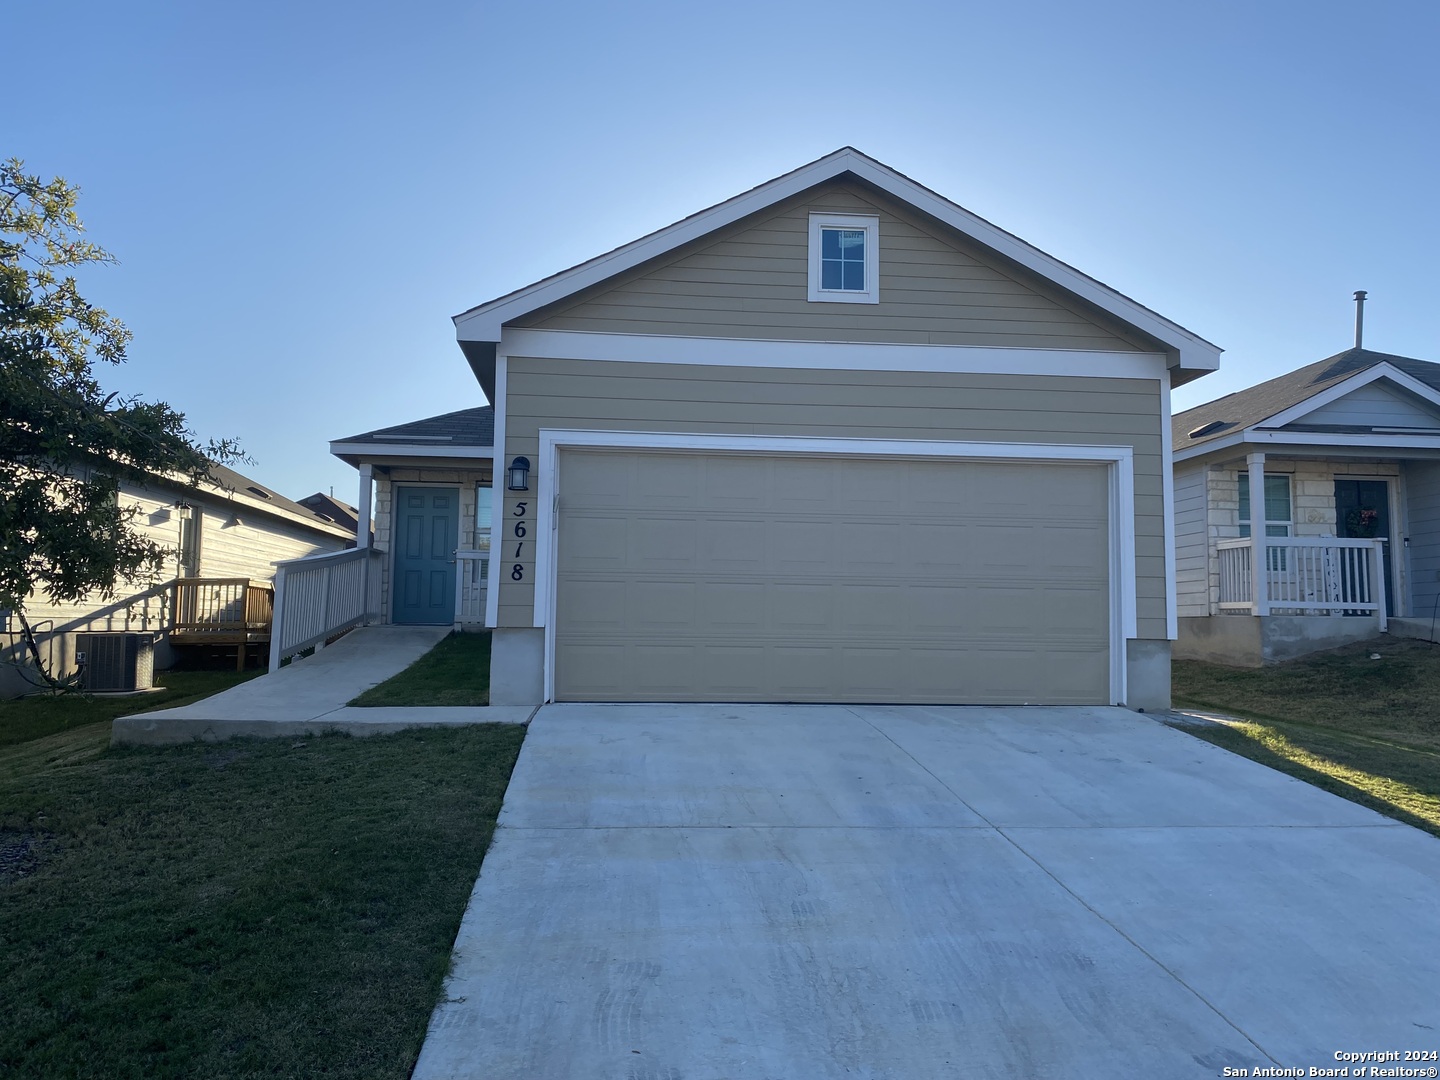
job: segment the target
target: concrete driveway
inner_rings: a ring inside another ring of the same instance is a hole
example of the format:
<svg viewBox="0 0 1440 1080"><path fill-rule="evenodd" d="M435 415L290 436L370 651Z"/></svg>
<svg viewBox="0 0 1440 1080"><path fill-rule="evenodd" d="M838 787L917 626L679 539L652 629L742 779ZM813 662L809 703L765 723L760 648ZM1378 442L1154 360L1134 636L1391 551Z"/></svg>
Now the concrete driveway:
<svg viewBox="0 0 1440 1080"><path fill-rule="evenodd" d="M557 705L537 714L511 783L497 834L458 935L454 968L414 1077L623 1080L1216 1077L1227 1068L1340 1068L1335 1054L1440 1049L1440 841L1123 709Z"/></svg>

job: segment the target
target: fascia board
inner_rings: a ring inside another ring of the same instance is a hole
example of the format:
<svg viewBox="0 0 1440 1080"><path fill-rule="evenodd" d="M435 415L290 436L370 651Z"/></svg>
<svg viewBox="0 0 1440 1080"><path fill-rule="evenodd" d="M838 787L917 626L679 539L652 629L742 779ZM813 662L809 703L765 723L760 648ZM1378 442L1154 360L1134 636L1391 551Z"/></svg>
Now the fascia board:
<svg viewBox="0 0 1440 1080"><path fill-rule="evenodd" d="M459 341L499 341L503 324L593 285L848 171L901 201L911 205L1178 351L1182 368L1205 371L1218 369L1220 348L926 188L848 147L817 161L581 265L454 317Z"/></svg>
<svg viewBox="0 0 1440 1080"><path fill-rule="evenodd" d="M1391 381L1440 409L1440 392L1386 362L1382 362L1333 385L1305 400L1259 422L1253 427L1278 428L1294 422L1326 405L1336 401L1361 388L1383 378Z"/></svg>
<svg viewBox="0 0 1440 1080"><path fill-rule="evenodd" d="M419 457L469 459L490 459L494 457L494 447L418 445L399 442L387 443L332 441L329 445L329 452L334 456L344 458L353 457L370 460L398 457L414 458Z"/></svg>
<svg viewBox="0 0 1440 1080"><path fill-rule="evenodd" d="M855 174L1046 279L1176 349L1181 355L1181 367L1211 370L1219 368L1220 348L997 226L903 176L866 158L850 168Z"/></svg>
<svg viewBox="0 0 1440 1080"><path fill-rule="evenodd" d="M591 260L454 317L459 341L499 342L502 324L598 283L848 171L852 171L857 155L848 147Z"/></svg>
<svg viewBox="0 0 1440 1080"><path fill-rule="evenodd" d="M1174 453L1173 459L1177 464L1243 445L1293 447L1299 450L1311 447L1334 450L1353 450L1367 453L1416 450L1440 450L1440 435L1409 435L1271 431L1250 428L1227 437Z"/></svg>

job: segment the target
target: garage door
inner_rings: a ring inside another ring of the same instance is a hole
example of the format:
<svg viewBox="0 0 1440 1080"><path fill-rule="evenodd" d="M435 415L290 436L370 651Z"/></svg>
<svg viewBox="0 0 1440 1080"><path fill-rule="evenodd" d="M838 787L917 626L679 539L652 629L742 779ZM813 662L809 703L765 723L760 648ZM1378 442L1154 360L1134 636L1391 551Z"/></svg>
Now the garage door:
<svg viewBox="0 0 1440 1080"><path fill-rule="evenodd" d="M992 703L1103 703L1109 700L1108 474L1104 465L778 455L576 450L560 452L555 635L555 688L557 700L654 701Z"/></svg>

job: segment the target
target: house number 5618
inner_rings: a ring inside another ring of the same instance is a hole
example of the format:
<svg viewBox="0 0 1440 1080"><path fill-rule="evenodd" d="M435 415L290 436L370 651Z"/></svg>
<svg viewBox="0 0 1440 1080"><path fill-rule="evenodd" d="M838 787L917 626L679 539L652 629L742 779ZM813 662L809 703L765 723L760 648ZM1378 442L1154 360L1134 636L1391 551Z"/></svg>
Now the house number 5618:
<svg viewBox="0 0 1440 1080"><path fill-rule="evenodd" d="M516 503L512 516L516 519L513 523L513 534L517 541L522 541L527 535L527 529L523 519L527 513L528 502L522 501ZM520 581L524 579L524 569L522 563L516 562L512 567L510 574L511 580ZM521 555L523 550L523 542L517 542L514 557L518 559Z"/></svg>

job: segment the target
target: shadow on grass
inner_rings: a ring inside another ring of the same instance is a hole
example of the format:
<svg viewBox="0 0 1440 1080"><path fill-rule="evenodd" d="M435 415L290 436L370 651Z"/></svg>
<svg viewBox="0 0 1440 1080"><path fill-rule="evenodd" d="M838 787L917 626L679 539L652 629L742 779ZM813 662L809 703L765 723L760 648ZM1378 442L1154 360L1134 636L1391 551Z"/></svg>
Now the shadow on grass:
<svg viewBox="0 0 1440 1080"><path fill-rule="evenodd" d="M1431 751L1351 736L1310 726L1271 721L1209 727L1182 726L1185 732L1399 821L1440 837L1440 757Z"/></svg>
<svg viewBox="0 0 1440 1080"><path fill-rule="evenodd" d="M357 707L407 707L484 706L489 704L490 648L491 636L488 630L481 632L452 633L407 668L391 678L365 691L348 704Z"/></svg>

